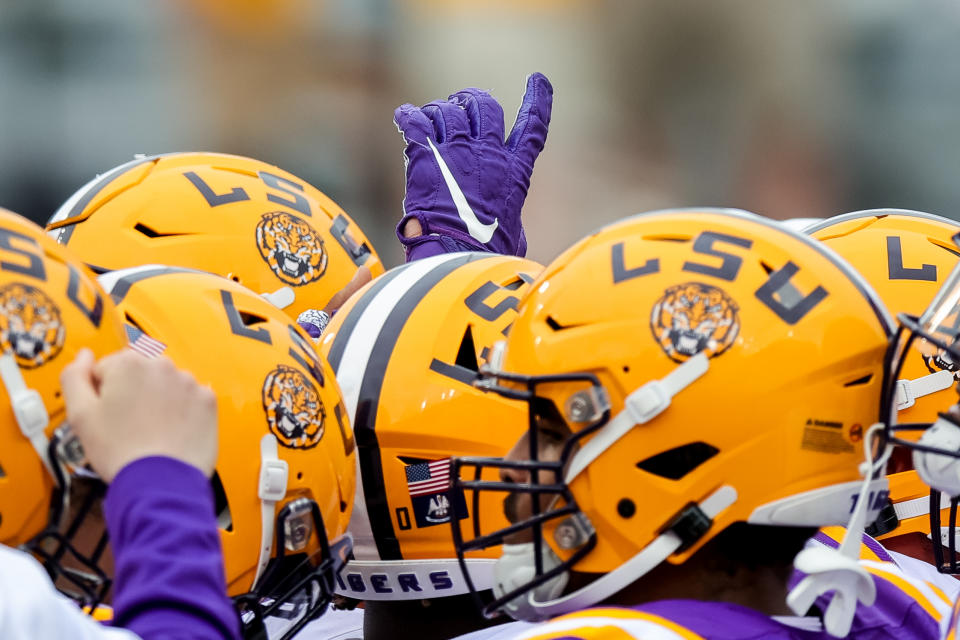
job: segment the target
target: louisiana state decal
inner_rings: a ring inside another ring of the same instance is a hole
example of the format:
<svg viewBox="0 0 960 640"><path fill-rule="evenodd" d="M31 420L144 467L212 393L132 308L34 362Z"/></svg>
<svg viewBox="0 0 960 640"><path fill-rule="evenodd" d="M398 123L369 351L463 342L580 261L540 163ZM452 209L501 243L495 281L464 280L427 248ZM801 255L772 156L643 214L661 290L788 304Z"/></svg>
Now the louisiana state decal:
<svg viewBox="0 0 960 640"><path fill-rule="evenodd" d="M317 280L323 275L327 267L328 257L323 241L316 232L305 220L288 213L279 211L264 214L256 229L256 237L258 248L263 259L280 280L293 286L301 286Z"/></svg>
<svg viewBox="0 0 960 640"><path fill-rule="evenodd" d="M284 447L307 449L316 446L323 436L326 413L318 392L311 381L297 369L286 365L280 365L270 372L265 379L262 394L263 404L270 430L277 438L279 443Z"/></svg>
<svg viewBox="0 0 960 640"><path fill-rule="evenodd" d="M693 282L670 286L652 308L650 324L654 337L667 355L676 362L683 362L702 351L709 357L714 357L726 351L733 343L739 332L738 304L725 292L716 286Z"/></svg>
<svg viewBox="0 0 960 640"><path fill-rule="evenodd" d="M48 296L36 288L20 283L12 283L0 288L0 345L5 353L12 353L21 368L36 368L56 357L62 349L65 339L65 330L59 309Z"/></svg>

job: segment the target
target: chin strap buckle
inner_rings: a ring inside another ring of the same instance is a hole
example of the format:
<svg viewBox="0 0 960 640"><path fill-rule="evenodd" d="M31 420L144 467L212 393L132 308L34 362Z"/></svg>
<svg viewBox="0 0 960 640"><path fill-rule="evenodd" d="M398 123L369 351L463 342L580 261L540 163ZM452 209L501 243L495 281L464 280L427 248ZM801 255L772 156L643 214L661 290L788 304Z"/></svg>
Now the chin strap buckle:
<svg viewBox="0 0 960 640"><path fill-rule="evenodd" d="M0 378L6 388L16 421L22 434L31 444L46 468L55 477L48 455L48 440L44 432L49 423L49 415L39 392L27 386L19 366L11 352L0 355Z"/></svg>
<svg viewBox="0 0 960 640"><path fill-rule="evenodd" d="M679 365L661 379L648 382L631 393L625 399L625 407L595 434L572 458L565 476L565 482L569 483L594 460L622 437L639 424L645 424L667 409L671 403L671 399L706 373L709 367L708 357L702 351Z"/></svg>
<svg viewBox="0 0 960 640"><path fill-rule="evenodd" d="M258 487L258 494L261 504L261 533L259 558L252 589L256 589L260 578L263 574L272 554L275 529L275 511L276 503L283 499L286 495L289 472L288 463L278 458L278 445L276 437L271 434L265 434L261 440L261 463Z"/></svg>
<svg viewBox="0 0 960 640"><path fill-rule="evenodd" d="M636 424L643 424L648 422L668 408L673 397L707 372L709 366L708 358L704 353L698 353L677 367L661 379L650 381L628 395L625 401L625 407Z"/></svg>
<svg viewBox="0 0 960 640"><path fill-rule="evenodd" d="M904 410L914 405L917 399L948 388L954 383L954 376L952 372L943 370L932 373L913 380L902 379L897 381L895 391L895 404L898 411Z"/></svg>

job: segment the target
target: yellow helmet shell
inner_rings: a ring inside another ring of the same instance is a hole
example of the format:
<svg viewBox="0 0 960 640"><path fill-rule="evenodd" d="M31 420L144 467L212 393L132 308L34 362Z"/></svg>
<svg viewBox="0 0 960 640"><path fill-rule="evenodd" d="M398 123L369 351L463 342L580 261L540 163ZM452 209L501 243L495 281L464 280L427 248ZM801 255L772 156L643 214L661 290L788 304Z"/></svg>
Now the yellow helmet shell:
<svg viewBox="0 0 960 640"><path fill-rule="evenodd" d="M112 302L81 262L47 236L39 226L16 214L0 208L0 355L14 358L26 388L38 392L47 421L43 433L47 440L66 418L59 377L63 366L71 362L81 348L90 348L98 358L127 346L126 334ZM37 451L23 432L14 411L8 381L4 379L0 392L3 419L0 432L0 543L13 546L25 543L41 531L47 524L54 478L44 465L48 451Z"/></svg>
<svg viewBox="0 0 960 640"><path fill-rule="evenodd" d="M473 387L479 366L486 362L493 344L507 334L515 318L517 306L542 266L527 259L483 253L458 253L427 258L392 269L360 290L334 316L321 339L320 349L335 370L356 435L361 480L350 530L354 537L356 561L346 568L340 592L364 599L416 599L465 593L449 528L450 511L443 486L451 456L503 456L526 428L526 405ZM506 522L499 501L483 502L483 519ZM484 556L491 567L500 550L493 547ZM387 576L383 584L371 584L372 574ZM399 581L416 582L419 592Z"/></svg>
<svg viewBox="0 0 960 640"><path fill-rule="evenodd" d="M262 439L269 433L277 439L279 459L289 465L286 489L269 517L274 521L283 508L297 498L308 498L318 504L327 538L332 542L344 534L349 519L355 480L352 434L341 404L340 391L329 365L315 353L313 342L284 313L248 289L223 277L177 267L150 265L103 274L100 279L129 323L166 347L164 353L217 395L219 425L219 451L214 484L222 487L218 513L229 595L245 594L254 583L261 542L261 503L258 493ZM313 537L308 552L316 551L317 539ZM274 530L273 555L277 554L276 534Z"/></svg>
<svg viewBox="0 0 960 640"><path fill-rule="evenodd" d="M360 266L367 266L375 277L384 271L381 262L364 234L343 210L320 191L295 176L269 164L245 157L211 153L177 153L138 158L95 178L67 200L48 222L47 228L59 243L66 245L98 273L150 263L188 267L228 277L260 294L268 294L294 318L305 309L321 309L348 283Z"/></svg>
<svg viewBox="0 0 960 640"><path fill-rule="evenodd" d="M806 229L806 233L819 240L844 258L870 283L893 314L921 315L956 264L960 251L951 238L960 231L957 221L922 212L896 209L877 209L849 213L824 220ZM877 536L881 539L913 532L930 533L929 510L929 489L912 469L889 475L891 496L899 522L895 530ZM897 423L933 423L938 415L957 399L953 388L960 371L957 366L952 380L946 373L937 374L947 378L941 391L907 400L912 403L898 411ZM944 370L942 359L929 357L912 348L904 361L900 376L904 381L913 381Z"/></svg>
<svg viewBox="0 0 960 640"><path fill-rule="evenodd" d="M568 485L578 506L596 531L597 545L575 565L574 570L602 574L614 570L645 548L691 503L701 503L721 490L733 500L716 513L708 530L669 561L679 563L733 522L811 527L846 523L862 482L857 466L864 460L862 441L865 430L877 421L884 382L884 358L894 325L874 291L848 264L821 245L774 222L734 210L694 209L645 213L605 227L573 246L546 268L523 303L505 344L501 370L521 377L590 372L606 389L613 417L624 411L627 395L676 371L696 354L707 354L708 370L674 396L656 417L633 427L590 462ZM552 401L561 417L573 396L568 384L542 384L536 394ZM544 527L544 538L564 560L574 553L556 544L557 519ZM870 507L874 514L886 500L885 479L874 481ZM581 450L588 448L601 429L580 441ZM566 420L574 433L585 426Z"/></svg>

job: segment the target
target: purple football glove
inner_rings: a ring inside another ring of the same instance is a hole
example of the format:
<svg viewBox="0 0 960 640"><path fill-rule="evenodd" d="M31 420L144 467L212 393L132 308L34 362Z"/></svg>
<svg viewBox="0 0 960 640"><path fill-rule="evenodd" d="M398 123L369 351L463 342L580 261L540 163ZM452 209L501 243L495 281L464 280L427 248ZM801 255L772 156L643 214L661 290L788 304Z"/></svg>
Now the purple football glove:
<svg viewBox="0 0 960 640"><path fill-rule="evenodd" d="M419 108L407 103L396 108L394 120L406 143L406 194L404 200L404 215L397 228L397 235L405 247L408 261L444 252L470 250L521 256L526 254L526 242L521 219L521 211L528 189L535 161L544 146L552 109L552 86L543 74L535 73L527 78L525 93L513 128L505 141L503 109L487 91L469 88ZM421 235L409 238L403 236L404 225L412 218L420 224Z"/></svg>

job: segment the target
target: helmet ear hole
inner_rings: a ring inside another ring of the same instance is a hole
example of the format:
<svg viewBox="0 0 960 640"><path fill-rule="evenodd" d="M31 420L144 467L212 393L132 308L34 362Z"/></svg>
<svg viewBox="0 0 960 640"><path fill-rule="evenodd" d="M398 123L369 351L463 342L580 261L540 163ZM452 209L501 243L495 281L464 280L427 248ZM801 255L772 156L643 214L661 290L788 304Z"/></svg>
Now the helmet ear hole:
<svg viewBox="0 0 960 640"><path fill-rule="evenodd" d="M651 474L673 480L679 480L716 455L720 451L715 447L703 442L694 442L671 449L657 454L637 463L637 467Z"/></svg>

